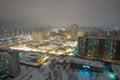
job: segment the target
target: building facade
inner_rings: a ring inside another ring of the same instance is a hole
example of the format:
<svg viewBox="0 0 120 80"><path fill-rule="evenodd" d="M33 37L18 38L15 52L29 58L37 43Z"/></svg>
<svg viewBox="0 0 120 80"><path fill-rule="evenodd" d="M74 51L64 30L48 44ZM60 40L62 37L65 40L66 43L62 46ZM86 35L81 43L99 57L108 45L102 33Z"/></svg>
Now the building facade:
<svg viewBox="0 0 120 80"><path fill-rule="evenodd" d="M19 57L18 52L13 50L7 49L0 49L0 63L1 67L3 67L6 71L9 76L13 77L17 77L18 76L20 72L20 68Z"/></svg>
<svg viewBox="0 0 120 80"><path fill-rule="evenodd" d="M106 59L111 59L120 60L120 54L119 56L120 52L120 39L107 38L103 37L79 37L78 40L77 49L78 47L78 53L80 56L87 57L101 58L101 59L105 58Z"/></svg>

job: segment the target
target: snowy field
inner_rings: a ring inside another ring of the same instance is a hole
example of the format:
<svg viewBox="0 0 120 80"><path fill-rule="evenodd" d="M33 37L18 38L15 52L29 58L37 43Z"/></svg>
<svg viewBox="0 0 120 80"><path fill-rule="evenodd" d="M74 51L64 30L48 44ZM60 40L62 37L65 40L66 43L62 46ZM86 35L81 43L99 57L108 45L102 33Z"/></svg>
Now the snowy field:
<svg viewBox="0 0 120 80"><path fill-rule="evenodd" d="M58 61L54 59L54 60L46 62L47 63L43 63L45 64L39 68L32 67L28 66L21 66L21 68L22 72L21 72L20 76L19 76L13 80L114 80L113 78L115 77L110 75L112 74L109 71L105 70L104 69L102 73L88 71L88 70L75 69L71 68L69 63L67 63L61 64L56 62Z"/></svg>

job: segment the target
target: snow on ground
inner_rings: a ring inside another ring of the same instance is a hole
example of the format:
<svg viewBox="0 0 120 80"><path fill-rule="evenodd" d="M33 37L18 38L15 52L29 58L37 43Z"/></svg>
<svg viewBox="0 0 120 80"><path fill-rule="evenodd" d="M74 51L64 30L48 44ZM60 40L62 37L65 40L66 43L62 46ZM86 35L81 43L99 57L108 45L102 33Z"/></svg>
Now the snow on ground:
<svg viewBox="0 0 120 80"><path fill-rule="evenodd" d="M44 64L44 65L39 68L31 67L27 66L26 68L26 66L22 66L22 71L20 75L21 76L19 76L15 79L13 80L113 80L109 75L108 77L109 71L104 70L103 73L94 72L86 70L76 69L71 68L69 63L60 64L62 63L60 62L66 60L64 59L65 60L60 60L59 64L57 61L57 60L56 56L54 59L54 56L52 60L45 63Z"/></svg>
<svg viewBox="0 0 120 80"><path fill-rule="evenodd" d="M112 65L112 68L120 80L120 65Z"/></svg>
<svg viewBox="0 0 120 80"><path fill-rule="evenodd" d="M29 47L24 45L25 44L20 44L22 45L16 45L9 48L11 49L20 50L29 51L33 51L38 52L40 50L34 49Z"/></svg>

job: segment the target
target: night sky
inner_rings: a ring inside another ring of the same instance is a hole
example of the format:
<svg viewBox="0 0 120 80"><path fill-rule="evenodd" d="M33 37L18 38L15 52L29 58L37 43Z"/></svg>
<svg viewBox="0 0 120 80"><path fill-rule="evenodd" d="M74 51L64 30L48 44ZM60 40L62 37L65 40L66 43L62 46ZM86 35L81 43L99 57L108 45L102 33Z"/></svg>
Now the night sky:
<svg viewBox="0 0 120 80"><path fill-rule="evenodd" d="M108 27L115 26L120 26L120 0L0 0L0 23L21 24L31 25L48 26L48 25L57 27L60 26L65 26L73 24L77 24L80 26L104 26Z"/></svg>

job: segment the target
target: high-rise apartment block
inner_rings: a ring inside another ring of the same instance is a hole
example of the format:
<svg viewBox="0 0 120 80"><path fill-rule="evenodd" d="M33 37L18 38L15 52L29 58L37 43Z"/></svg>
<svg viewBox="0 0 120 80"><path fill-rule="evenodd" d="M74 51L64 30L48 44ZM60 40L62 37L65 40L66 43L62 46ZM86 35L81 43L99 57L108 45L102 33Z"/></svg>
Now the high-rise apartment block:
<svg viewBox="0 0 120 80"><path fill-rule="evenodd" d="M111 59L116 60L120 60L120 54L119 56L120 52L120 39L107 38L103 37L79 37L78 40L78 45L77 46L78 50L78 54L81 56L89 57L100 58Z"/></svg>
<svg viewBox="0 0 120 80"><path fill-rule="evenodd" d="M19 57L18 52L14 50L6 49L0 49L0 66L4 68L9 76L14 77L18 76L20 72L20 68Z"/></svg>
<svg viewBox="0 0 120 80"><path fill-rule="evenodd" d="M66 31L70 31L71 38L77 38L77 35L79 27L77 24L72 24L71 26L66 29Z"/></svg>

